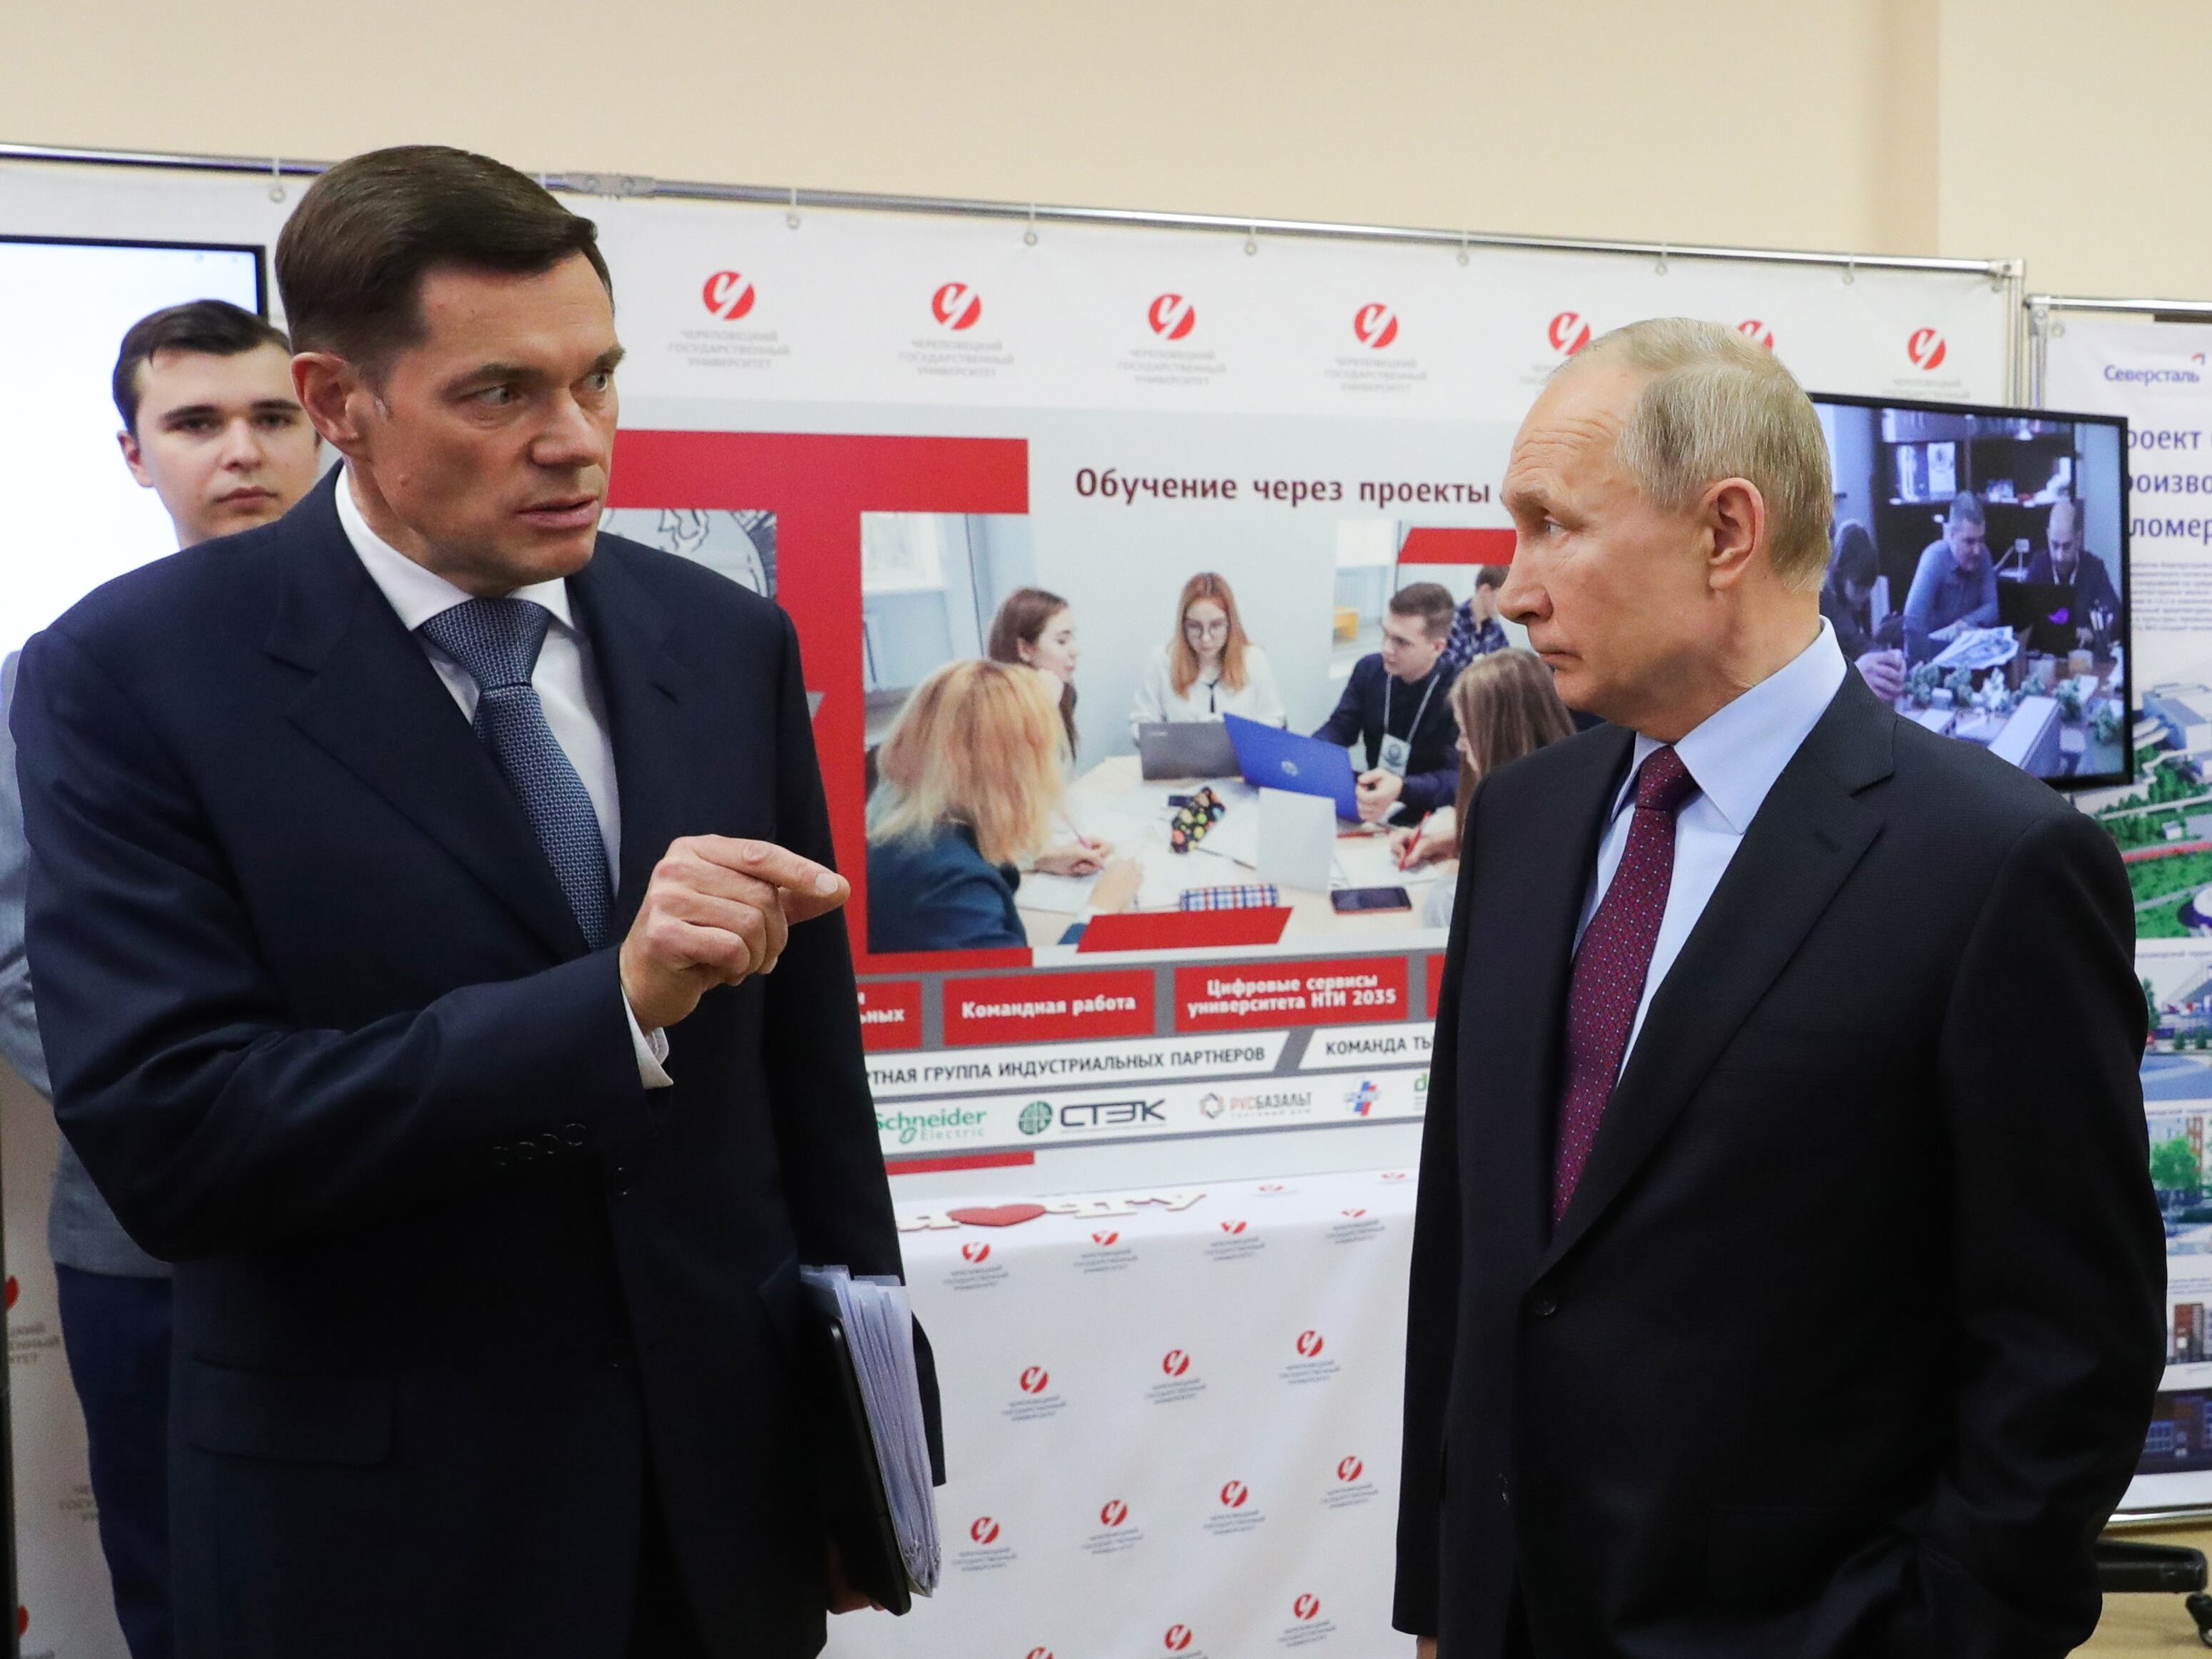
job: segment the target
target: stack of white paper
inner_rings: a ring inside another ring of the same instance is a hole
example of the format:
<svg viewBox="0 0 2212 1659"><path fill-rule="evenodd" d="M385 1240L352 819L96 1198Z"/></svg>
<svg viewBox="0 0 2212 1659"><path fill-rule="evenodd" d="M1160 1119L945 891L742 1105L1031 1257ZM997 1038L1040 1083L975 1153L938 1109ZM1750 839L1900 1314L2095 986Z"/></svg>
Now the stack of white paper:
<svg viewBox="0 0 2212 1659"><path fill-rule="evenodd" d="M912 1589L925 1595L933 1592L939 1580L941 1556L908 1291L896 1278L852 1275L844 1266L801 1267L801 1279L820 1308L836 1312L847 1336L896 1537Z"/></svg>

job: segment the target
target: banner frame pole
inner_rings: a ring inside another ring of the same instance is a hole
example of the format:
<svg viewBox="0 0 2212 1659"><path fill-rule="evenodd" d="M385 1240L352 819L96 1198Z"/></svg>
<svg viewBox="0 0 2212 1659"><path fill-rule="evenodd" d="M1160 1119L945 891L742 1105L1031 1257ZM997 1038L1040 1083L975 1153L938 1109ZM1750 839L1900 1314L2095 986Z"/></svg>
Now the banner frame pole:
<svg viewBox="0 0 2212 1659"><path fill-rule="evenodd" d="M2022 261L1739 247L1718 245L1523 235L1466 230L1036 204L768 185L670 180L643 175L579 171L537 173L546 188L567 193L621 198L700 200L782 207L792 212L811 208L1207 231L1457 247L1474 246L1815 266L1983 276L2000 286L2024 281ZM0 160L306 177L325 171L330 163L294 159L45 146L0 142Z"/></svg>

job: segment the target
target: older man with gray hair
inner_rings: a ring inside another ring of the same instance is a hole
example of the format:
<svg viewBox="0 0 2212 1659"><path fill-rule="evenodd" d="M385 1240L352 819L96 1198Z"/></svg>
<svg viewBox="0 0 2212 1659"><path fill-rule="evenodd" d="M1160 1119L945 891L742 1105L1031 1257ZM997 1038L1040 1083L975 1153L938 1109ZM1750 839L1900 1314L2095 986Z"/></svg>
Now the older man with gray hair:
<svg viewBox="0 0 2212 1659"><path fill-rule="evenodd" d="M2139 1456L2162 1361L2163 1229L2148 1181L2137 1064L2145 1036L2130 892L2112 842L2045 786L1979 750L1901 721L1851 672L1817 605L1826 555L1830 465L1812 405L1774 356L1716 325L1666 319L1606 335L1553 376L1521 427L1503 484L1519 538L1500 608L1526 629L1568 703L1612 722L1486 776L1469 808L1433 1057L1413 1263L1395 1622L1443 1657L2057 1659L2090 1633L2100 1606L2089 1549Z"/></svg>

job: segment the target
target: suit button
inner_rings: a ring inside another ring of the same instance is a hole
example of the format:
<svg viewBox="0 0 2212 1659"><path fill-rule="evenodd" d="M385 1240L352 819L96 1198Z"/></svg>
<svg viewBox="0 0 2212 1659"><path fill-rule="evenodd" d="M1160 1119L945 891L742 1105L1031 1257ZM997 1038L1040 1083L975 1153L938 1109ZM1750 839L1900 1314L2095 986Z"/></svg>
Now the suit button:
<svg viewBox="0 0 2212 1659"><path fill-rule="evenodd" d="M562 1150L562 1143L559 1136L550 1132L539 1137L538 1142L548 1157L558 1156Z"/></svg>
<svg viewBox="0 0 2212 1659"><path fill-rule="evenodd" d="M580 1147L586 1143L586 1131L582 1124L572 1122L563 1127L562 1135L569 1147Z"/></svg>
<svg viewBox="0 0 2212 1659"><path fill-rule="evenodd" d="M491 1161L495 1168L503 1169L507 1167L509 1162L509 1151L504 1145L495 1145L490 1150Z"/></svg>
<svg viewBox="0 0 2212 1659"><path fill-rule="evenodd" d="M1547 1291L1537 1295L1531 1304L1531 1310L1537 1318L1549 1318L1557 1312L1559 1304L1557 1297L1550 1291Z"/></svg>
<svg viewBox="0 0 2212 1659"><path fill-rule="evenodd" d="M514 1147L514 1154L519 1161L526 1164L532 1162L539 1156L539 1151L535 1143L527 1139L517 1140Z"/></svg>
<svg viewBox="0 0 2212 1659"><path fill-rule="evenodd" d="M1501 1474L1498 1482L1498 1492L1501 1504L1510 1504L1511 1501L1509 1477Z"/></svg>

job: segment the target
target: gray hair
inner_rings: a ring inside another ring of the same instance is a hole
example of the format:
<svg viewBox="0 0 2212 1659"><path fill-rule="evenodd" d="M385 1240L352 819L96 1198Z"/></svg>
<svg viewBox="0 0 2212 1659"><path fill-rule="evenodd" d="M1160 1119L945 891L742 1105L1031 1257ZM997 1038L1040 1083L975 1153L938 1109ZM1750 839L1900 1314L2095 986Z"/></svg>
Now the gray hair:
<svg viewBox="0 0 2212 1659"><path fill-rule="evenodd" d="M1986 512L1978 496L1971 491L1963 491L1955 495L1947 514L1947 524L1954 526L1966 525L1986 526Z"/></svg>
<svg viewBox="0 0 2212 1659"><path fill-rule="evenodd" d="M1615 451L1628 474L1651 500L1680 511L1692 507L1707 488L1725 478L1741 477L1757 488L1765 504L1773 568L1789 587L1809 593L1821 586L1828 561L1834 477L1819 418L1803 389L1771 350L1721 324L1673 317L1636 322L1605 333L1561 368L1566 373L1595 362L1615 362L1646 374Z"/></svg>

